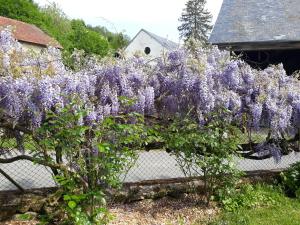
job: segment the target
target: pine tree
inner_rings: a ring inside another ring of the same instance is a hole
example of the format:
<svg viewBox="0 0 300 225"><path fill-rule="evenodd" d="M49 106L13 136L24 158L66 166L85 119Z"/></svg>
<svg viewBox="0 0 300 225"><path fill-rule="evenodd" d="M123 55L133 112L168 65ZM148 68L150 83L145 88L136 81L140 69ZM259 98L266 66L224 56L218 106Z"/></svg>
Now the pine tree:
<svg viewBox="0 0 300 225"><path fill-rule="evenodd" d="M185 39L184 40L186 41L191 38L192 38L201 42L202 43L206 43L208 39L208 32L213 28L210 24L212 16L209 11L205 10L206 0L189 0L186 4L186 8L184 9L182 14L179 20L181 24L178 28L180 35L180 37Z"/></svg>

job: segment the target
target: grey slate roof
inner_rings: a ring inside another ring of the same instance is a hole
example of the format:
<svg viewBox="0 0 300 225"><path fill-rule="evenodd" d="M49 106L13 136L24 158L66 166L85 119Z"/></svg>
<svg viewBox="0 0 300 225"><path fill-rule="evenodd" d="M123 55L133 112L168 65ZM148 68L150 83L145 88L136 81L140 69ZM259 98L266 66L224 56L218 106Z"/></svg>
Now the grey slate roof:
<svg viewBox="0 0 300 225"><path fill-rule="evenodd" d="M224 0L217 20L210 37L209 41L213 44L239 43L250 42L291 42L300 41L300 0Z"/></svg>
<svg viewBox="0 0 300 225"><path fill-rule="evenodd" d="M178 48L178 44L165 38L159 36L150 32L145 30L146 29L141 29L140 33L142 31L144 31L146 33L158 42L165 48L168 50L173 50L177 48Z"/></svg>

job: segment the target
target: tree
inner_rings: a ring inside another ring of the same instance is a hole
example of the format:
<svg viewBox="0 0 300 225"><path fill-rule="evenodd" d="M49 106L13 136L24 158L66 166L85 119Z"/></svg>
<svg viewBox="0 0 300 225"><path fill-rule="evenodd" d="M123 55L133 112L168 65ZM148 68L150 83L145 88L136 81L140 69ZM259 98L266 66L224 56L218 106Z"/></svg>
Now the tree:
<svg viewBox="0 0 300 225"><path fill-rule="evenodd" d="M185 39L185 41L186 41L191 38L192 38L199 41L203 43L206 43L208 38L208 32L213 28L211 27L210 23L212 17L210 13L205 8L206 0L190 0L186 3L186 7L183 11L182 15L179 20L182 24L178 27L178 31L180 32L180 37Z"/></svg>
<svg viewBox="0 0 300 225"><path fill-rule="evenodd" d="M73 31L70 37L71 42L72 41L74 49L75 48L84 50L86 54L96 54L102 56L106 56L110 48L109 44L106 38L101 35L98 33L92 30L87 28L86 24L81 20L72 20L71 25L72 25L72 29Z"/></svg>
<svg viewBox="0 0 300 225"><path fill-rule="evenodd" d="M98 33L107 38L108 42L109 42L111 47L115 50L126 47L128 44L130 40L130 37L125 34L121 33L123 32L118 32L114 33L109 31L108 29L104 27L98 26L92 27L94 26L87 25L88 29L92 30Z"/></svg>
<svg viewBox="0 0 300 225"><path fill-rule="evenodd" d="M40 8L41 13L42 13L44 18L44 22L42 26L40 26L41 29L45 31L51 36L53 37L63 46L64 50L68 51L72 51L73 44L71 40L69 40L69 37L72 32L71 20L70 20L64 12L60 9L56 3L52 3L42 8Z"/></svg>
<svg viewBox="0 0 300 225"><path fill-rule="evenodd" d="M43 16L41 12L40 12L37 4L36 4L31 0L0 0L0 16L8 17L13 19L20 20L25 22L34 24L38 26L42 24L43 22Z"/></svg>

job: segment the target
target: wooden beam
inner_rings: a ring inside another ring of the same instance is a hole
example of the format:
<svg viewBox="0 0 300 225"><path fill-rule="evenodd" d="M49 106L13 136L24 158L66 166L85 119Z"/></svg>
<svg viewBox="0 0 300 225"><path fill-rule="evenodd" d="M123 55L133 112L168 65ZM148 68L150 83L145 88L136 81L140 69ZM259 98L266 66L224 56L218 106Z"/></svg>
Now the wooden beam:
<svg viewBox="0 0 300 225"><path fill-rule="evenodd" d="M232 51L249 51L268 50L288 50L292 49L294 50L299 49L300 51L300 41L298 42L285 42L272 41L268 42L255 42L235 43L217 43L212 45L216 45L221 49Z"/></svg>

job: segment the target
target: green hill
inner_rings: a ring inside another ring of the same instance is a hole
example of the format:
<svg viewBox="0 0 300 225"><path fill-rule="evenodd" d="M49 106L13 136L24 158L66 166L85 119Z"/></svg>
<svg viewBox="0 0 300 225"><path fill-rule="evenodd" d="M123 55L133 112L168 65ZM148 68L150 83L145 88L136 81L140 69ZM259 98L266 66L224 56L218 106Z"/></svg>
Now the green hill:
<svg viewBox="0 0 300 225"><path fill-rule="evenodd" d="M41 8L31 0L0 0L0 15L6 17L7 17L36 25L48 34L56 39L63 46L65 55L69 55L75 48L77 49L84 50L86 54L95 54L102 57L123 47L128 43L128 37L123 35L122 33L113 33L109 31L104 27L95 27L88 25L82 20L78 19L74 20L69 19L61 9L60 9L54 4Z"/></svg>

